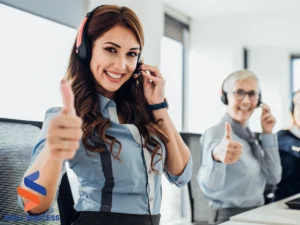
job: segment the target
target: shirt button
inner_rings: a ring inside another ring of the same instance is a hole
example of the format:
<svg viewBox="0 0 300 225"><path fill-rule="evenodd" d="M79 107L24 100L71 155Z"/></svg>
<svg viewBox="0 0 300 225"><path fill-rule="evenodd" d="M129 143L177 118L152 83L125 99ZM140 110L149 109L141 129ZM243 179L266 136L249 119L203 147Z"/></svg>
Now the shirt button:
<svg viewBox="0 0 300 225"><path fill-rule="evenodd" d="M151 174L152 173L152 169L149 169L148 172L148 174Z"/></svg>
<svg viewBox="0 0 300 225"><path fill-rule="evenodd" d="M151 203L153 200L153 198L151 196L149 200Z"/></svg>
<svg viewBox="0 0 300 225"><path fill-rule="evenodd" d="M179 181L178 184L183 184L183 181Z"/></svg>

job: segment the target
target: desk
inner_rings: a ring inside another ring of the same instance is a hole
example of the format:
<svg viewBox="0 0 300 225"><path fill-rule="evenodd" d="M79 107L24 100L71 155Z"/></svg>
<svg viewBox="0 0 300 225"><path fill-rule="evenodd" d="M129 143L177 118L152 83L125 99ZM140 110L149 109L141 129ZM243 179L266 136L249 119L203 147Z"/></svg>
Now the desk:
<svg viewBox="0 0 300 225"><path fill-rule="evenodd" d="M232 217L231 216L230 221L242 222L259 223L271 225L299 225L300 223L300 210L297 210L289 209L285 203L287 201L300 197L300 193L291 197L275 202L265 206L260 207Z"/></svg>
<svg viewBox="0 0 300 225"><path fill-rule="evenodd" d="M226 222L219 225L268 225L266 224L259 224L257 223L253 224L255 223L251 223L239 222L230 221Z"/></svg>

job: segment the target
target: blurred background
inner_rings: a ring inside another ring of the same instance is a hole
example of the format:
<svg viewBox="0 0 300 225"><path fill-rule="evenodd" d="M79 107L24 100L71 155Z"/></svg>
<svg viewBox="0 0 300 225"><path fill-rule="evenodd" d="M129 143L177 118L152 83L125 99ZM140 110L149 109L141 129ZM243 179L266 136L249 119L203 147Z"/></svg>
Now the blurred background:
<svg viewBox="0 0 300 225"><path fill-rule="evenodd" d="M0 0L0 117L24 120L43 121L45 112L50 107L62 104L59 88L59 83L65 73L69 55L79 26L86 13L98 5L107 4L114 4L127 6L133 9L141 19L145 32L145 47L143 52L144 62L159 67L166 81L166 96L169 102L169 112L178 130L183 132L202 133L217 122L226 111L220 100L221 86L224 78L234 70L249 69L255 72L260 80L263 102L269 105L277 120L275 131L288 127L291 121L289 113L292 92L300 88L300 31L298 27L300 22L300 0L294 0L105 0ZM189 207L186 189L180 190L164 181L162 216L162 221L189 220ZM249 126L255 131L261 131L260 120L261 109L256 109Z"/></svg>

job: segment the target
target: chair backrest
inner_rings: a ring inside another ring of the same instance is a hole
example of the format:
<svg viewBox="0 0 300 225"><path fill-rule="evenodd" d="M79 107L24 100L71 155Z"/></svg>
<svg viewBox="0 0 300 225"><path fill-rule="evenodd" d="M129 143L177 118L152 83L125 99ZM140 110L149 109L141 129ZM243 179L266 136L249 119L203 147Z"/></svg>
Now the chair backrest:
<svg viewBox="0 0 300 225"><path fill-rule="evenodd" d="M39 137L42 125L42 122L16 120L0 118L0 195L0 221L5 221L4 217L9 215L18 216L25 218L23 210L19 207L17 199L17 187L19 186L23 176L29 165L34 147L36 144ZM73 216L75 211L73 207L74 204L68 180L67 174L64 174L60 187L57 203L54 204L54 211L53 215L60 215L61 221L30 221L30 224L69 224ZM28 224L28 221L18 221L18 224Z"/></svg>
<svg viewBox="0 0 300 225"><path fill-rule="evenodd" d="M192 216L192 222L199 222L205 224L208 220L208 213L209 209L208 202L200 188L199 183L198 185L197 178L198 172L200 168L202 160L202 153L200 147L200 140L201 134L190 133L186 133L182 132L183 133L180 133L182 138L189 148L191 152L193 159L193 172L191 181L188 184L188 186L190 197Z"/></svg>

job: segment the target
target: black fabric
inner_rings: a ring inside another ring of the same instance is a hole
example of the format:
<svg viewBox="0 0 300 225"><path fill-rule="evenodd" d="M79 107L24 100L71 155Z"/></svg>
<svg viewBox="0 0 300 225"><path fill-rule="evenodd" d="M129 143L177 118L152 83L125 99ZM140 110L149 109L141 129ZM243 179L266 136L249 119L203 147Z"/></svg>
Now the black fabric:
<svg viewBox="0 0 300 225"><path fill-rule="evenodd" d="M61 225L70 225L73 220L74 216L76 212L74 208L74 202L68 177L67 174L68 173L65 173L62 178L61 182L58 196L57 201L58 206L59 210Z"/></svg>
<svg viewBox="0 0 300 225"><path fill-rule="evenodd" d="M277 189L275 193L275 200L278 200L300 193L300 181L299 177L300 171L300 152L296 150L297 147L300 148L300 139L295 136L288 130L282 130L277 133L278 136L279 150L281 160L282 170L282 181L278 184ZM293 150L293 146L294 148L295 150Z"/></svg>
<svg viewBox="0 0 300 225"><path fill-rule="evenodd" d="M119 213L99 212L79 212L76 221L71 224L74 225L126 225L151 225L150 217L149 215L145 215L123 214ZM159 225L160 219L160 215L152 215L152 219L153 225Z"/></svg>

